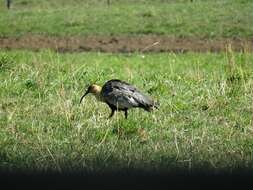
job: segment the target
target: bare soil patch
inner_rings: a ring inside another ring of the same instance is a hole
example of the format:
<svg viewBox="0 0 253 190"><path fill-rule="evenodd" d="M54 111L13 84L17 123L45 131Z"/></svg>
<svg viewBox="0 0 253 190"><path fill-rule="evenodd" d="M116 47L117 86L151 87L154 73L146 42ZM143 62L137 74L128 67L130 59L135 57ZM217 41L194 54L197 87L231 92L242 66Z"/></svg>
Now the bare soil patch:
<svg viewBox="0 0 253 190"><path fill-rule="evenodd" d="M88 51L120 53L137 52L186 52L190 51L197 52L217 52L224 51L228 43L230 43L235 51L240 51L245 50L245 48L249 51L253 51L253 39L209 39L187 38L176 38L165 36L143 35L145 36L96 36L82 37L78 36L66 37L51 37L39 35L26 35L19 37L4 37L0 38L0 49L27 49L36 51L44 48L48 49L52 49L59 52L77 52Z"/></svg>

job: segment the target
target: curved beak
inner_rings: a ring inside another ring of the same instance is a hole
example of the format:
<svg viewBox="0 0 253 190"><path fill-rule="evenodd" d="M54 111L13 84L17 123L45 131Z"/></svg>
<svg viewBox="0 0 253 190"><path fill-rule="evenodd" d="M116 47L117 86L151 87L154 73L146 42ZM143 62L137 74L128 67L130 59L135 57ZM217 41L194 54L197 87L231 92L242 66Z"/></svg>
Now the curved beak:
<svg viewBox="0 0 253 190"><path fill-rule="evenodd" d="M82 96L80 100L80 105L83 99L89 92L88 89L83 96Z"/></svg>

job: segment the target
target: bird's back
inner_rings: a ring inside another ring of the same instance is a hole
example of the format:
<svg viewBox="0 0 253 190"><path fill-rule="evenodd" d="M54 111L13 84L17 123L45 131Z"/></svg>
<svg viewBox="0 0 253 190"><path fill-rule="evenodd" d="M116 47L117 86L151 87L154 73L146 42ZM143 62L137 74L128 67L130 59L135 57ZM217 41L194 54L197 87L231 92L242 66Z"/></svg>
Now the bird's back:
<svg viewBox="0 0 253 190"><path fill-rule="evenodd" d="M151 111L153 107L157 107L156 103L151 98L140 91L135 87L126 82L116 79L112 79L114 80L107 81L102 88L102 89L101 93L103 98L106 103L119 109L127 109L133 107L139 107L143 108L148 111Z"/></svg>

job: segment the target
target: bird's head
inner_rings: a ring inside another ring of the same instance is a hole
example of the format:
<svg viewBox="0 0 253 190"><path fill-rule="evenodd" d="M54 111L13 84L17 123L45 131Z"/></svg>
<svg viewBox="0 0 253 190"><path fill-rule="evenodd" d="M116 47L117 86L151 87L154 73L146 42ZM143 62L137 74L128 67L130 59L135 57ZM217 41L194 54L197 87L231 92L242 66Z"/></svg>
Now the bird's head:
<svg viewBox="0 0 253 190"><path fill-rule="evenodd" d="M82 97L81 96L80 103L81 103L83 98L88 94L90 93L96 96L97 98L99 96L102 88L99 86L95 84L91 84L93 85L90 85Z"/></svg>

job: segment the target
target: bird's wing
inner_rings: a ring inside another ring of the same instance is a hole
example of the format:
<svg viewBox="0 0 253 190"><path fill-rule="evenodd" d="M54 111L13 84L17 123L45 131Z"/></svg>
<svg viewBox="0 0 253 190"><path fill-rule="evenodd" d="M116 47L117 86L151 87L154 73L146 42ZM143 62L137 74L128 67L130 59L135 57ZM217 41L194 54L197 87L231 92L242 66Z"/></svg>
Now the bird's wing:
<svg viewBox="0 0 253 190"><path fill-rule="evenodd" d="M102 93L102 94L106 102L119 108L120 109L135 107L144 107L153 105L153 100L149 97L145 95L141 92L135 87L123 81L117 80L111 80L113 81L109 81L103 86Z"/></svg>

